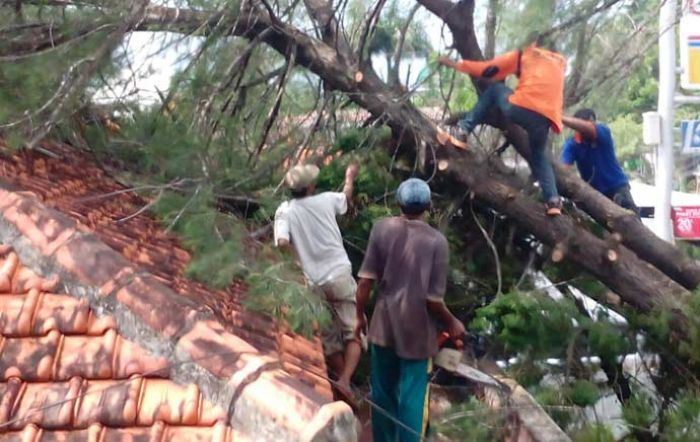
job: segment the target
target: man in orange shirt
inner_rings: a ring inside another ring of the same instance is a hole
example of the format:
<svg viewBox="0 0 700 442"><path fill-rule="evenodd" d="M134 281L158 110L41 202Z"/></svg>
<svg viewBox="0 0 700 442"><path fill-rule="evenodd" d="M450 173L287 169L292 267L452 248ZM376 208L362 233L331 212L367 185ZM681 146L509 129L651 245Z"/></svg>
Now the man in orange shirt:
<svg viewBox="0 0 700 442"><path fill-rule="evenodd" d="M491 109L499 109L509 121L522 127L528 134L531 153L530 166L533 173L539 182L546 209L547 215L554 216L561 214L561 199L558 194L554 173L546 151L548 135L550 127L557 133L562 131L563 90L566 60L558 53L539 47L536 42L521 50L515 50L486 61L463 60L458 62L445 57L438 59L441 64L476 77L490 78L496 81L483 92L473 109L459 124L464 131L471 133L477 125L482 124ZM502 81L511 74L519 76L519 82L514 91L507 87Z"/></svg>

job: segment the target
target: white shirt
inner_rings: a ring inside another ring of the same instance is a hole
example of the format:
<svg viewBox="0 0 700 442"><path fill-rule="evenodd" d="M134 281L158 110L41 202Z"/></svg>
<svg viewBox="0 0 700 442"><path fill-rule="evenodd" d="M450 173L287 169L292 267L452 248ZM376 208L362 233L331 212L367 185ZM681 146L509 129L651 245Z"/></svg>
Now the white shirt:
<svg viewBox="0 0 700 442"><path fill-rule="evenodd" d="M283 202L278 208L275 215L274 236L275 246L282 238L290 241L296 251L307 279L315 285L321 285L347 272L351 272L351 264L343 246L342 237L335 216L345 214L347 210L347 200L344 193L327 192Z"/></svg>

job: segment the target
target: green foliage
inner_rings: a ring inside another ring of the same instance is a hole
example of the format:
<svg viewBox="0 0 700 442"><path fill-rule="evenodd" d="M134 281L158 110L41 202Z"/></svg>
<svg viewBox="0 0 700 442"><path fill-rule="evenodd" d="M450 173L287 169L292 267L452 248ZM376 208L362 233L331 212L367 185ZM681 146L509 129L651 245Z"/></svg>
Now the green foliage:
<svg viewBox="0 0 700 442"><path fill-rule="evenodd" d="M574 419L573 408L568 398L561 389L536 386L532 388L531 392L536 401L540 404L561 429L567 429L569 425Z"/></svg>
<svg viewBox="0 0 700 442"><path fill-rule="evenodd" d="M598 280L590 275L581 271L579 266L568 261L556 264L549 262L544 265L543 272L555 283L565 283L575 287L594 299L603 299L608 290L606 286ZM596 224L593 230L602 228Z"/></svg>
<svg viewBox="0 0 700 442"><path fill-rule="evenodd" d="M527 388L533 386L537 386L547 372L537 363L529 359L508 368L508 373L521 385Z"/></svg>
<svg viewBox="0 0 700 442"><path fill-rule="evenodd" d="M680 343L679 349L682 355L686 357L690 363L696 367L700 366L700 290L696 290L689 299L683 312L688 321L687 334Z"/></svg>
<svg viewBox="0 0 700 442"><path fill-rule="evenodd" d="M671 332L670 327L671 313L667 310L662 308L658 308L647 314L640 313L630 310L627 311L626 317L633 328L645 330L647 337L646 342L643 348L645 350L655 352L661 350L669 344Z"/></svg>
<svg viewBox="0 0 700 442"><path fill-rule="evenodd" d="M665 430L663 436L663 440L671 442L688 442L700 440L700 398L697 391L683 393L678 399L670 408L665 417Z"/></svg>
<svg viewBox="0 0 700 442"><path fill-rule="evenodd" d="M645 147L642 141L642 132L641 115L623 114L608 122L610 128L615 142L616 151L618 159L622 162L642 154Z"/></svg>
<svg viewBox="0 0 700 442"><path fill-rule="evenodd" d="M299 269L288 260L284 260L272 265L265 262L258 264L257 268L251 271L246 280L249 285L245 306L254 310L265 312L285 321L293 331L309 337L320 328L327 326L331 319L330 311L322 299L298 281Z"/></svg>
<svg viewBox="0 0 700 442"><path fill-rule="evenodd" d="M588 345L592 353L597 355L604 360L612 361L621 355L626 354L632 350L632 346L630 340L614 326L610 323L603 320L597 322L589 321L583 322L587 332Z"/></svg>
<svg viewBox="0 0 700 442"><path fill-rule="evenodd" d="M615 439L610 429L601 424L593 424L591 425L587 425L575 432L572 438L573 442L615 442Z"/></svg>
<svg viewBox="0 0 700 442"><path fill-rule="evenodd" d="M570 401L575 405L581 407L585 407L594 405L600 397L600 392L598 387L593 382L583 379L579 379L569 386L566 393Z"/></svg>
<svg viewBox="0 0 700 442"><path fill-rule="evenodd" d="M503 439L504 435L502 429L505 428L506 420L504 415L488 408L485 404L471 397L469 401L453 407L447 411L445 417L437 421L434 428L437 434L444 436L449 440L463 440L467 434L469 442L489 442Z"/></svg>
<svg viewBox="0 0 700 442"><path fill-rule="evenodd" d="M452 98L450 102L450 108L455 109L457 112L462 111L466 111L473 108L478 99L478 95L468 76L457 73L455 90L454 90Z"/></svg>
<svg viewBox="0 0 700 442"><path fill-rule="evenodd" d="M625 88L621 98L616 104L617 110L620 114L630 114L640 119L642 113L656 108L657 103L658 81L658 49L653 46L644 56L640 67L633 72L625 81Z"/></svg>
<svg viewBox="0 0 700 442"><path fill-rule="evenodd" d="M17 148L22 146L30 129L40 125L57 105L57 92L63 83L77 74L80 61L92 54L105 38L107 32L97 32L89 36L69 44L61 45L54 49L48 49L38 54L0 62L0 121L2 125L11 124L11 128L3 129L3 136L8 137L8 145ZM51 20L51 28L56 39L63 35L75 37L84 29L105 22L105 17L83 8L68 8ZM68 118L80 105L88 100L89 90L71 97L68 102L67 111L60 117ZM14 14L10 12L10 8L0 8L0 24L7 27L3 32L9 36L9 26L15 25ZM26 5L23 6L27 21L48 22L41 18L42 8ZM109 63L105 63L100 72L103 78L110 78L116 73L116 59ZM23 32L17 31L17 41L24 37ZM28 36L32 27L26 25L24 29ZM72 74L68 74L73 67Z"/></svg>
<svg viewBox="0 0 700 442"><path fill-rule="evenodd" d="M219 213L213 204L213 197L210 189L201 189L190 195L166 192L157 200L154 209L165 225L178 233L186 247L193 252L193 257L186 271L187 276L219 288L230 285L234 277L241 275L245 267L244 242L245 226L235 217Z"/></svg>
<svg viewBox="0 0 700 442"><path fill-rule="evenodd" d="M393 54L398 43L399 30L403 27L406 19L406 15L404 9L398 0L393 0L386 6L382 12L382 16L369 43L369 52L372 54L378 53ZM408 28L404 43L403 56L427 56L431 47L429 38L420 18L414 18Z"/></svg>
<svg viewBox="0 0 700 442"><path fill-rule="evenodd" d="M578 316L575 306L569 302L558 303L543 295L535 293L525 293L513 292L498 297L490 304L477 311L477 319L470 325L478 331L491 333L510 351L525 353L532 357L538 357L554 355L560 356L564 354L569 343L576 331L571 319Z"/></svg>
<svg viewBox="0 0 700 442"><path fill-rule="evenodd" d="M656 419L654 405L651 398L646 394L642 392L638 392L623 404L623 417L626 423L634 427L641 428L650 428Z"/></svg>

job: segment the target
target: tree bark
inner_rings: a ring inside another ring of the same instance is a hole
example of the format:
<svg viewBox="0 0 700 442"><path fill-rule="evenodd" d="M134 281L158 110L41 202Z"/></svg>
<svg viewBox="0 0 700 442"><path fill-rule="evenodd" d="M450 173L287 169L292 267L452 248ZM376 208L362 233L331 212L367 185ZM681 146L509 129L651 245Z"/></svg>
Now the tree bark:
<svg viewBox="0 0 700 442"><path fill-rule="evenodd" d="M605 258L609 249L607 242L578 225L570 217L547 218L539 203L509 184L509 178L489 165L486 156L476 150L466 151L438 147L436 126L407 101L398 99L379 78L369 65L362 66L363 78L359 83L355 81L354 72L338 55L336 49L288 25L279 23L273 25L265 14L250 8L239 17L232 32L237 35L253 38L264 30L272 29L262 40L283 55L287 54L289 46L296 46L298 63L320 76L335 89L344 92L356 103L378 117L382 117L394 128L404 132L404 139L414 141L416 146L424 143L434 149L445 170L440 174L453 185L470 190L481 201L515 220L546 244L553 246L562 243L567 243L567 257L598 278L630 304L646 313L658 305L680 311L688 292L651 265L642 261L626 247L619 247L618 258L613 265ZM193 11L178 16L169 8L152 7L149 15L140 26L145 27L160 26L165 30L199 26L206 16ZM458 12L449 17L464 15Z"/></svg>
<svg viewBox="0 0 700 442"><path fill-rule="evenodd" d="M599 238L568 216L550 218L545 215L542 206L512 184L512 178L492 165L485 153L474 149L464 151L439 145L437 139L438 129L431 121L403 97L397 96L377 75L367 61L360 66L364 76L357 82L354 54L339 55L338 49L270 16L270 11L249 1L246 8L237 13L228 10L217 14L149 5L144 17L133 26L131 30L153 30L205 34L216 24L220 30L222 21L229 23L228 34L250 39L259 38L283 56L296 53L295 62L318 75L331 87L346 94L353 101L402 134L406 144L432 149L438 162L427 165L439 168L438 183L470 192L482 202L514 220L545 244L565 250L565 257L581 266L620 295L623 300L643 312L649 312L656 307L665 307L681 313L689 292L624 246L617 248L614 263L609 260L610 241L606 238ZM593 190L572 174L558 173L567 191L598 217L607 217L605 221L626 229L625 243L640 245L626 233L640 228L640 236L651 233L643 229L637 220ZM440 13L455 26L473 35L471 20L474 2L464 1L456 5L444 0L421 0ZM463 49L480 53L476 40L455 38L456 44ZM677 321L672 324L682 330L684 321ZM680 253L668 245L667 253ZM594 204L593 210L584 204ZM692 274L697 268L687 268Z"/></svg>
<svg viewBox="0 0 700 442"><path fill-rule="evenodd" d="M560 192L571 199L600 224L611 231L621 233L624 245L636 253L639 257L652 264L668 276L688 289L693 289L700 285L700 267L691 259L671 244L661 239L643 225L631 212L620 207L592 188L575 174L555 162L554 167ZM463 58L479 60L483 59L476 37L473 24L473 1L463 1L455 4L448 0L417 0L434 14L443 19L452 33L455 47ZM493 125L504 130L509 141L524 158L529 159L529 149L527 138L522 130L513 124L508 125L502 120L495 120ZM609 0L592 12L608 8L618 3L614 0ZM475 84L479 89L483 89L484 84L475 79Z"/></svg>
<svg viewBox="0 0 700 442"><path fill-rule="evenodd" d="M497 21L498 17L499 0L489 0L486 20L484 54L487 59L493 58L495 54Z"/></svg>

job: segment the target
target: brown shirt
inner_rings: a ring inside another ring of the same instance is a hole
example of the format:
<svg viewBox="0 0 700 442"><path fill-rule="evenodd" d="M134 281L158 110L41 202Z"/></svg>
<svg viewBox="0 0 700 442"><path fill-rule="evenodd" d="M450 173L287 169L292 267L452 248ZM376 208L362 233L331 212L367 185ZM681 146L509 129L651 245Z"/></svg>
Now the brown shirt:
<svg viewBox="0 0 700 442"><path fill-rule="evenodd" d="M372 229L365 257L358 276L378 281L377 299L368 334L369 341L379 346L393 348L398 356L405 359L427 359L437 354L437 323L427 309L427 299L440 301L444 298L448 268L449 253L447 239L439 232L421 220L409 220L403 217L389 217L376 222Z"/></svg>

